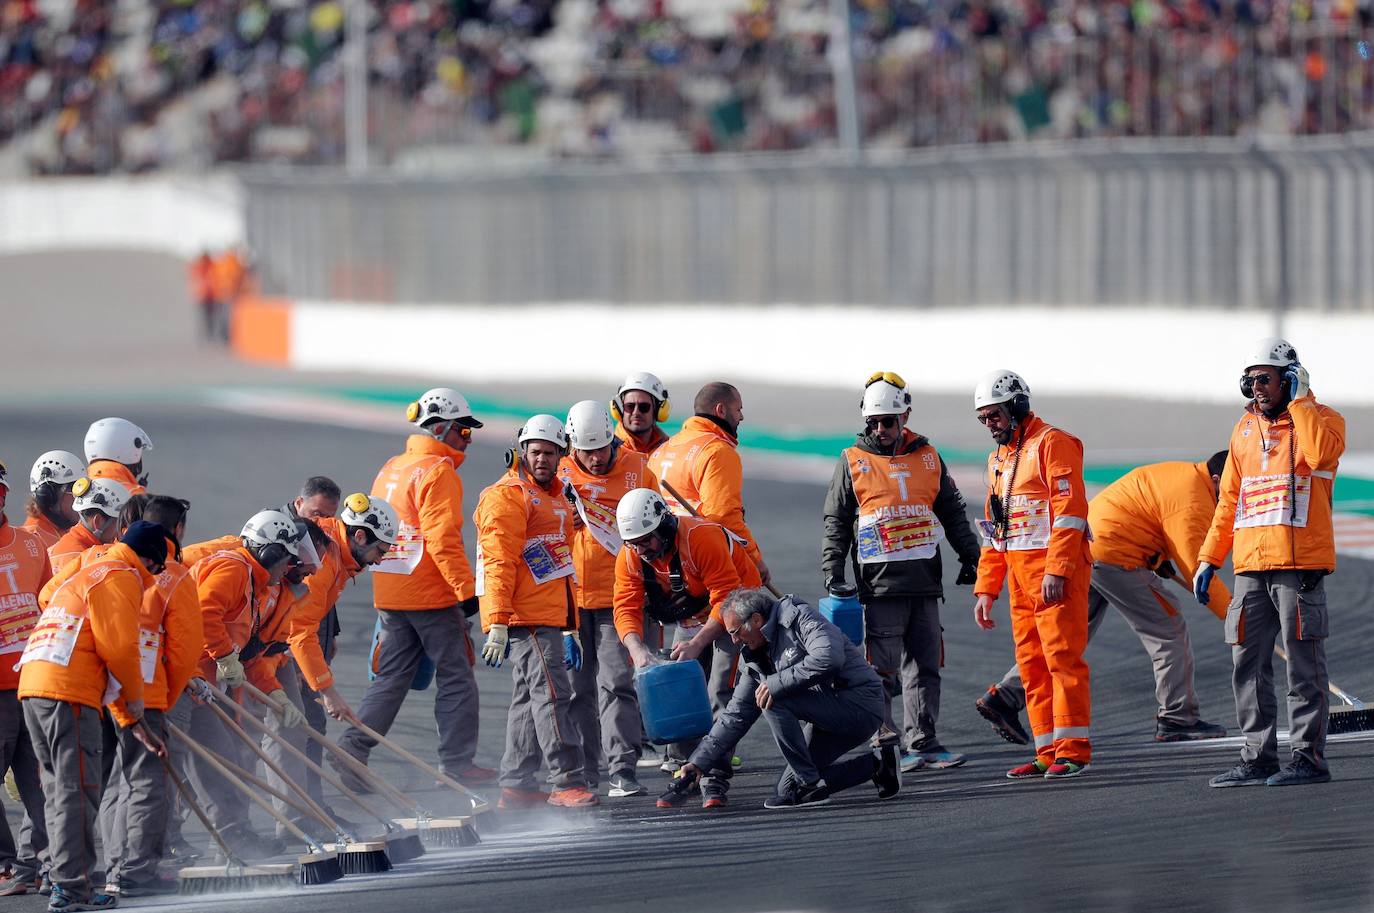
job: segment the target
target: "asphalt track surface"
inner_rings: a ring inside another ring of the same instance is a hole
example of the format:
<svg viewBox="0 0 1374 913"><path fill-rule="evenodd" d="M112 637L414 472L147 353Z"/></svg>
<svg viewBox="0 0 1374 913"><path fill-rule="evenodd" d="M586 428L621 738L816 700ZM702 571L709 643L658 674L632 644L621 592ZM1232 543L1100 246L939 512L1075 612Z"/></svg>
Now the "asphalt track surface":
<svg viewBox="0 0 1374 913"><path fill-rule="evenodd" d="M595 811L483 815L481 847L435 852L384 875L347 878L333 885L268 895L126 901L124 906L237 911L271 905L279 911L464 910L989 910L1363 910L1374 904L1369 816L1374 767L1368 740L1331 743L1332 784L1296 789L1208 790L1205 779L1235 763L1235 745L1171 746L1152 743L1154 700L1149 660L1119 616L1110 615L1092 644L1095 761L1084 778L1060 783L1006 781L1002 772L1029 757L1026 749L1002 743L972 710L972 702L1012 661L1004 598L996 632L980 632L971 621L971 595L952 588L944 612L947 660L940 730L946 744L971 756L962 769L906 774L902 796L883 804L864 786L822 808L791 812L763 810L781 761L762 725L745 739L729 808L711 814L694 807L659 813L651 803L665 776L642 771L650 797L607 801ZM285 500L308 474L327 473L349 490L368 487L378 466L401 446L397 435L232 413L177 400L177 380L119 378L86 403L69 394L0 404L0 452L18 478L39 452L56 447L78 450L86 423L113 410L134 385L144 392L134 415L158 445L150 456L151 489L191 499L191 540L235 531L253 510ZM809 599L818 597L821 487L751 474L745 491L749 517L780 585ZM1374 565L1345 558L1328 584L1332 609L1329 661L1332 679L1355 694L1374 695L1374 669L1369 662ZM1229 654L1214 616L1192 604L1185 611L1191 626L1203 716L1234 726ZM365 579L346 590L341 602L344 630L335 667L342 691L356 705L366 686L364 659L373 623L369 583ZM509 672L481 667L481 763L499 761L510 686ZM429 759L433 758L433 692L411 694L392 734ZM373 760L386 776L440 813L459 811L458 799L379 751ZM469 516L482 487L500 475L500 444L478 438L463 469ZM1134 428L1119 404L1086 403L1068 410L1085 427L1112 420L1126 437ZM1157 447L1207 451L1186 428L1149 431ZM199 378L209 383L243 381L243 373L209 356ZM38 911L43 898L9 898L5 910ZM11 520L21 516L20 488L7 505Z"/></svg>

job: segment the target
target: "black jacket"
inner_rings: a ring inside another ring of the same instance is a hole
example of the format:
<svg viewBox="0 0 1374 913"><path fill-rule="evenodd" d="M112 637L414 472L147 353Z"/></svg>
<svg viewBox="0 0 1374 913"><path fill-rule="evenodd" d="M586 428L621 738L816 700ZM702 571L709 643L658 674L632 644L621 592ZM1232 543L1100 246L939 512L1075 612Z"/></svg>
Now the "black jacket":
<svg viewBox="0 0 1374 913"><path fill-rule="evenodd" d="M846 562L853 566L861 598L871 596L926 596L943 597L941 561L939 551L932 558L858 565L855 547L859 507L846 457L841 456L831 481L824 505L824 539L822 549L823 582L846 580ZM944 528L946 545L954 549L961 564L977 565L980 555L980 543L967 518L965 502L941 457L940 462L940 488L932 506L933 513ZM856 446L866 452L882 456L891 456L878 449L867 434L856 437ZM923 435L914 435L901 447L900 454L910 453L930 443Z"/></svg>

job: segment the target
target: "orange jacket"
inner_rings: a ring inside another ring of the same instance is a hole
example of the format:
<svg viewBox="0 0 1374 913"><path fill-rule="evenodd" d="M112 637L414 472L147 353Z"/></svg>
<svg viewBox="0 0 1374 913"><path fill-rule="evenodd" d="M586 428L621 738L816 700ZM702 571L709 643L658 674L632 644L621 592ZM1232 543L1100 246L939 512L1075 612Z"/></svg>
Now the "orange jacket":
<svg viewBox="0 0 1374 913"><path fill-rule="evenodd" d="M1100 492L1089 502L1089 524L1094 536L1091 549L1094 560L1131 570L1144 567L1153 569L1166 560L1174 565L1184 581L1192 581L1196 568L1196 555L1203 541L1218 499L1206 463L1165 462L1138 467ZM1207 607L1224 619L1231 593L1219 577L1212 578Z"/></svg>
<svg viewBox="0 0 1374 913"><path fill-rule="evenodd" d="M46 516L39 513L31 513L25 519L22 528L36 536L45 551L49 549L59 541L65 531L58 528L56 524Z"/></svg>
<svg viewBox="0 0 1374 913"><path fill-rule="evenodd" d="M27 530L15 528L0 515L0 691L9 691L18 688L19 674L13 669L41 613L38 600L39 592L52 574L47 554L37 536Z"/></svg>
<svg viewBox="0 0 1374 913"><path fill-rule="evenodd" d="M242 290L246 274L246 269L242 261L234 251L230 250L215 258L211 270L211 282L216 300L223 302L233 302Z"/></svg>
<svg viewBox="0 0 1374 913"><path fill-rule="evenodd" d="M188 270L190 291L194 300L199 303L214 298L214 261L209 255L202 255L195 258L190 262Z"/></svg>
<svg viewBox="0 0 1374 913"><path fill-rule="evenodd" d="M985 503L985 520L978 523L986 541L981 553L975 595L998 596L1006 576L1008 561L1025 555L1043 563L1043 572L1067 578L1093 559L1088 540L1088 505L1083 477L1083 446L1077 438L1048 424L1032 413L1026 418L1011 446L1000 446L989 455L987 474L988 495L998 494L1008 506L1010 522L1004 536L993 527L990 498ZM1019 463L1016 459L1015 439L1021 439ZM1015 462L1014 487L1008 490Z"/></svg>
<svg viewBox="0 0 1374 913"><path fill-rule="evenodd" d="M680 431L651 454L649 467L660 480L669 484L705 518L721 524L745 541L744 549L755 562L762 560L760 548L746 523L742 495L742 464L737 451L737 439L711 419L694 416L686 421ZM662 492L670 507L682 517L689 514L664 487Z"/></svg>
<svg viewBox="0 0 1374 913"><path fill-rule="evenodd" d="M79 557L82 552L94 546L103 544L83 524L79 523L69 529L48 551L49 560L54 571L59 571Z"/></svg>
<svg viewBox="0 0 1374 913"><path fill-rule="evenodd" d="M337 601L345 585L361 572L362 568L354 559L348 545L349 528L336 518L325 518L318 522L334 541L330 548L322 555L320 568L307 579L308 594L294 604L290 613L289 640L292 654L308 685L318 691L333 684L333 676L320 644L318 633L320 623Z"/></svg>
<svg viewBox="0 0 1374 913"><path fill-rule="evenodd" d="M385 499L397 513L402 542L420 551L418 562L409 573L387 573L399 549L372 574L375 608L391 610L428 610L450 607L475 595L474 575L463 547L463 488L457 470L466 455L423 433L408 437L405 452L390 459L379 471L370 495Z"/></svg>
<svg viewBox="0 0 1374 913"><path fill-rule="evenodd" d="M182 562L189 567L194 565L205 558L222 551L232 550L242 545L242 538L236 535L226 535L217 538L182 546Z"/></svg>
<svg viewBox="0 0 1374 913"><path fill-rule="evenodd" d="M1332 489L1340 458L1345 449L1345 420L1337 411L1318 403L1311 394L1289 403L1288 410L1271 423L1251 404L1233 430L1226 465L1221 479L1218 504L1198 560L1219 567L1234 547L1233 564L1237 573L1284 569L1335 569L1336 559L1332 515Z"/></svg>
<svg viewBox="0 0 1374 913"><path fill-rule="evenodd" d="M620 544L615 518L616 506L624 495L637 488L657 489L658 481L648 467L645 454L619 447L610 468L604 476L593 475L578 462L575 455L564 457L560 464L559 477L576 490L591 523L597 527L596 532L585 523L575 529L571 538L576 578L574 590L578 606L583 609L602 609L611 607L614 595L615 564ZM614 552L607 546L615 546Z"/></svg>
<svg viewBox="0 0 1374 913"><path fill-rule="evenodd" d="M483 631L488 631L491 625L576 627L576 612L572 589L574 570L569 538L573 530L573 509L565 495L562 482L555 477L547 488L536 485L517 463L506 475L481 493L474 516L478 539L478 564L477 583Z"/></svg>
<svg viewBox="0 0 1374 913"><path fill-rule="evenodd" d="M753 588L761 586L761 577L753 560L740 545L732 540L720 524L688 517L679 519L675 546L680 556L684 582L689 593L696 597L709 596L710 610L695 617L703 624L709 617L720 620L720 605L729 593L742 587ZM613 615L617 631L622 640L629 633L643 634L646 595L641 567L643 561L626 545L616 557ZM665 593L670 585L671 554L649 563Z"/></svg>
<svg viewBox="0 0 1374 913"><path fill-rule="evenodd" d="M20 699L34 697L70 702L97 709L102 705L109 675L121 684L120 696L126 701L143 700L144 688L139 655L139 614L143 592L155 580L128 546L116 542L102 559L76 572L58 592L38 623L25 651L18 690ZM71 651L66 663L59 662L45 647L62 652L62 631L70 631L77 624L76 636L67 642Z"/></svg>
<svg viewBox="0 0 1374 913"><path fill-rule="evenodd" d="M639 453L647 456L653 453L669 440L669 436L656 423L652 428L647 441L642 443L638 438L626 431L622 423L618 422L615 431L615 435L624 445L628 451Z"/></svg>
<svg viewBox="0 0 1374 913"><path fill-rule="evenodd" d="M266 643L272 629L278 626L278 605L282 596L282 586L268 584L268 573L242 545L202 558L191 567L198 592L202 616L204 644L200 660L200 675L213 682L217 674L215 660L246 646L255 634ZM243 663L249 679L260 689L269 693L280 688L275 677L278 662L264 662L262 656Z"/></svg>
<svg viewBox="0 0 1374 913"><path fill-rule="evenodd" d="M146 493L146 488L140 483L126 465L109 460L97 460L90 463L87 469L87 477L91 479L106 478L119 482L133 495Z"/></svg>

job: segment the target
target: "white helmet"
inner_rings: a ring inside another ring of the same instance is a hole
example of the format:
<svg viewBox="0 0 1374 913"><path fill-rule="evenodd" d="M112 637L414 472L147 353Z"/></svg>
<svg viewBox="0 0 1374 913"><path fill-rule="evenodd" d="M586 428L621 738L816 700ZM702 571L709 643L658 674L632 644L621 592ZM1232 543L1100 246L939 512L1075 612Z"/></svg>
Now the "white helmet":
<svg viewBox="0 0 1374 913"><path fill-rule="evenodd" d="M911 397L905 388L893 384L885 380L878 380L868 385L865 389L862 400L862 414L865 419L872 416L899 415L904 413L911 407Z"/></svg>
<svg viewBox="0 0 1374 913"><path fill-rule="evenodd" d="M668 400L668 392L659 378L654 374L647 372L636 372L627 376L618 391L617 397L622 399L626 392L636 390L648 393L661 403Z"/></svg>
<svg viewBox="0 0 1374 913"><path fill-rule="evenodd" d="M574 404L569 411L565 427L566 436L573 448L586 451L602 449L614 440L614 428L608 408L601 403L593 400L585 400Z"/></svg>
<svg viewBox="0 0 1374 913"><path fill-rule="evenodd" d="M40 486L49 482L59 485L72 483L85 474L85 468L78 456L66 451L54 450L43 453L34 464L30 473L30 491L35 494Z"/></svg>
<svg viewBox="0 0 1374 913"><path fill-rule="evenodd" d="M130 466L141 462L146 451L153 449L153 445L147 434L138 426L122 418L112 417L98 420L90 426L86 434L84 448L87 461L108 460Z"/></svg>
<svg viewBox="0 0 1374 913"><path fill-rule="evenodd" d="M632 540L646 535L656 530L666 517L672 517L664 499L658 492L651 489L640 488L630 491L618 502L616 510L616 519L618 531L623 540Z"/></svg>
<svg viewBox="0 0 1374 913"><path fill-rule="evenodd" d="M260 511L252 516L245 525L240 534L250 548L261 548L274 544L281 544L290 556L295 557L299 555L298 545L300 534L293 520L281 511L269 509Z"/></svg>
<svg viewBox="0 0 1374 913"><path fill-rule="evenodd" d="M1291 366L1299 361L1295 348L1287 341L1278 337L1266 337L1256 341L1252 347L1249 359L1246 363L1246 368L1264 365L1282 369Z"/></svg>
<svg viewBox="0 0 1374 913"><path fill-rule="evenodd" d="M416 425L422 425L426 422L436 418L447 421L455 421L464 427L473 428L483 428L482 423L473 417L467 401L460 393L450 388L434 388L424 393L418 400L407 407L406 419Z"/></svg>
<svg viewBox="0 0 1374 913"><path fill-rule="evenodd" d="M130 493L124 485L117 481L105 478L91 479L81 476L73 485L73 509L79 513L89 510L98 510L112 518L118 517L119 513L130 498Z"/></svg>
<svg viewBox="0 0 1374 913"><path fill-rule="evenodd" d="M1029 400L1031 392L1025 381L1015 372L1004 369L998 369L984 375L979 381L975 389L974 398L975 409L1009 402L1019 395L1023 395Z"/></svg>
<svg viewBox="0 0 1374 913"><path fill-rule="evenodd" d="M538 414L531 417L520 429L518 435L518 444L522 445L531 440L543 440L554 444L561 449L566 449L568 445L568 439L564 429L564 424L555 416L547 414Z"/></svg>
<svg viewBox="0 0 1374 913"><path fill-rule="evenodd" d="M364 528L369 530L381 541L390 545L396 543L399 523L393 508L384 499L371 497L363 493L359 492L346 496L339 520L346 526Z"/></svg>

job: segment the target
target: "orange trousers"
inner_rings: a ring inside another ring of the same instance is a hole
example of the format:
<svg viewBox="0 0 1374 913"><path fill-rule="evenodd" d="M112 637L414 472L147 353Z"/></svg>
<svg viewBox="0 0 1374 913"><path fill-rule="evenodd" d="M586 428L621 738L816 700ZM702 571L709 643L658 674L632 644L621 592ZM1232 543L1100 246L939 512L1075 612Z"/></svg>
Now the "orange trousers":
<svg viewBox="0 0 1374 913"><path fill-rule="evenodd" d="M1093 564L1083 561L1075 574L1066 580L1063 602L1047 606L1042 597L1045 551L1013 551L1006 554L1011 618L1016 660L1026 693L1026 709L1038 759L1048 764L1061 757L1084 765L1091 760L1090 724L1091 720L1090 673L1083 656L1088 640L1088 603Z"/></svg>

